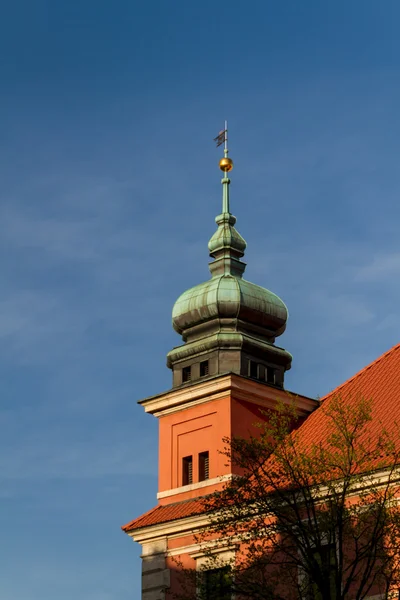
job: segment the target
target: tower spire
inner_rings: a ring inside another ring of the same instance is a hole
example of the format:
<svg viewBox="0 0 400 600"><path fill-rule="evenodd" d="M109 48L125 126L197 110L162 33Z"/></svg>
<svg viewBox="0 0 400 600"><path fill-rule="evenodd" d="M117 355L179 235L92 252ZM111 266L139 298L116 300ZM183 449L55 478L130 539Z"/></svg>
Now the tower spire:
<svg viewBox="0 0 400 600"><path fill-rule="evenodd" d="M209 265L212 275L218 275L222 272L228 274L241 277L246 265L240 259L244 254L246 243L234 227L237 219L230 213L229 192L230 179L227 174L233 169L233 161L228 155L228 130L227 121L225 121L225 127L214 139L218 147L224 144L224 157L220 159L219 166L224 175L221 180L222 186L222 213L215 218L218 228L210 240L208 247L210 252L210 256L216 260Z"/></svg>
<svg viewBox="0 0 400 600"><path fill-rule="evenodd" d="M255 378L283 388L284 372L291 367L291 355L283 349L274 345L275 338L284 332L288 315L286 305L272 292L243 279L246 263L241 260L245 253L246 242L235 228L236 218L230 211L229 200L229 173L233 167L228 148L228 126L225 120L225 127L214 139L218 148L223 145L223 157L218 161L222 173L222 212L215 217L217 227L208 244L209 253L212 260L209 264L211 279L188 290L179 297L173 308L173 327L182 337L184 344L170 351L167 364L174 372L174 387L202 378L201 363L209 365L208 375L232 373Z"/></svg>
<svg viewBox="0 0 400 600"><path fill-rule="evenodd" d="M223 131L221 131L215 139L217 143L217 147L223 143L224 143L224 157L220 160L219 165L220 169L224 172L224 176L221 181L223 187L222 204L222 214L226 213L230 214L229 190L230 180L227 174L232 170L233 166L233 162L228 156L229 152L228 147L228 124L225 120L225 127Z"/></svg>

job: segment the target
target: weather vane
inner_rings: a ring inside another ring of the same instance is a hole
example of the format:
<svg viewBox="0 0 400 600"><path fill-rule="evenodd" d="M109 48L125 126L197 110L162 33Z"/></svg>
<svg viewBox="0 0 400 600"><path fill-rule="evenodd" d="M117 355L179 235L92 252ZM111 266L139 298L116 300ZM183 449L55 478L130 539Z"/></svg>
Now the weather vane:
<svg viewBox="0 0 400 600"><path fill-rule="evenodd" d="M224 157L220 160L219 165L221 170L227 173L232 170L233 166L233 161L228 156L228 125L226 120L225 122L225 128L219 132L217 136L213 139L215 140L217 148L223 144L224 144Z"/></svg>
<svg viewBox="0 0 400 600"><path fill-rule="evenodd" d="M220 169L225 173L221 181L222 185L223 194L222 203L222 213L230 215L229 188L230 180L227 174L233 169L233 163L232 159L228 157L228 128L227 121L225 121L225 128L221 131L218 134L214 139L218 147L224 144L224 157L220 159L219 164Z"/></svg>

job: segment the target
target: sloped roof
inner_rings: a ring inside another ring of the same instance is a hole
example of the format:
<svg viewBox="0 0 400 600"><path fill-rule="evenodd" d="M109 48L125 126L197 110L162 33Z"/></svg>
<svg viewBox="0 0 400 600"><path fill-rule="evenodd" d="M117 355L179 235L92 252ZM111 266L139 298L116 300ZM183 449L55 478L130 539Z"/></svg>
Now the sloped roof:
<svg viewBox="0 0 400 600"><path fill-rule="evenodd" d="M126 532L132 531L144 527L154 525L200 514L204 511L202 499L198 498L199 499L192 499L166 505L160 505L155 507L122 527L122 530Z"/></svg>
<svg viewBox="0 0 400 600"><path fill-rule="evenodd" d="M396 422L400 423L400 343L392 348L338 387L321 399L321 403L327 403L332 398L339 395L347 401L356 403L361 396L367 399L373 398L373 418L368 427L368 434L372 436L379 434L380 429L384 428L391 432ZM202 497L171 504L157 506L121 528L126 532L132 531L142 527L155 525L199 514L204 510ZM323 439L328 427L327 418L323 411L317 409L309 415L298 430L302 432L303 438L308 444L316 443Z"/></svg>
<svg viewBox="0 0 400 600"><path fill-rule="evenodd" d="M362 397L367 400L372 398L373 404L372 420L368 425L366 433L372 438L379 435L381 430L385 429L389 432L394 430L396 422L400 423L400 343L392 348L338 387L321 399L321 403L327 404L334 397L340 396L344 400L350 404L355 403ZM323 411L316 409L304 422L299 429L304 440L308 443L317 443L324 438L328 425L328 420Z"/></svg>

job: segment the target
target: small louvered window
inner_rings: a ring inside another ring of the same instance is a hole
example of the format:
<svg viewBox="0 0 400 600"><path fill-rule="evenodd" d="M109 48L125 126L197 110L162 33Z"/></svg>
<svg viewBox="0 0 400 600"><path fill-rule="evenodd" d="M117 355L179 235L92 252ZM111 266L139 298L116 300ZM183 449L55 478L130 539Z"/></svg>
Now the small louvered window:
<svg viewBox="0 0 400 600"><path fill-rule="evenodd" d="M208 452L203 452L199 454L199 481L203 481L209 479L209 452L207 451Z"/></svg>
<svg viewBox="0 0 400 600"><path fill-rule="evenodd" d="M188 367L184 367L182 370L182 381L183 383L192 381L191 380L191 368L189 365Z"/></svg>
<svg viewBox="0 0 400 600"><path fill-rule="evenodd" d="M192 484L193 480L193 461L192 456L188 456L183 458L182 465L182 484L183 486L187 485Z"/></svg>
<svg viewBox="0 0 400 600"><path fill-rule="evenodd" d="M209 364L208 360L206 361L204 361L200 362L200 377L203 377L208 375L209 373Z"/></svg>

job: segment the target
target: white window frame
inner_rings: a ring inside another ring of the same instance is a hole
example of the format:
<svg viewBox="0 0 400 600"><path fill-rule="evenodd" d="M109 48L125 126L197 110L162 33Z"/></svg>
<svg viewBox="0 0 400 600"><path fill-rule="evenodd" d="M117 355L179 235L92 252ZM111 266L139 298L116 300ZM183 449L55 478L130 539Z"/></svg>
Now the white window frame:
<svg viewBox="0 0 400 600"><path fill-rule="evenodd" d="M195 553L191 553L191 557L196 560L196 570L198 574L203 573L208 570L212 570L224 567L233 563L235 559L237 548L222 546L217 546L213 547L208 547L207 550L203 549ZM214 556L218 554L217 563L215 564L210 564L210 554ZM199 588L196 589L196 597L199 597ZM231 597L234 600L235 596L233 593Z"/></svg>

